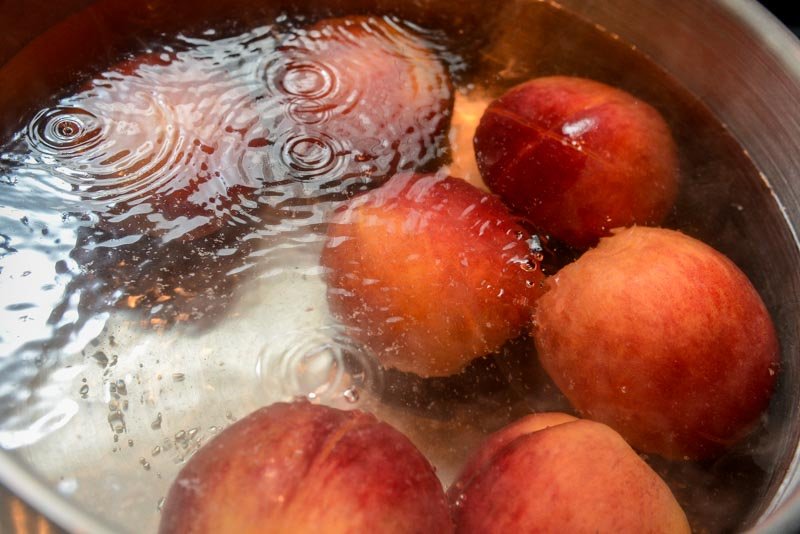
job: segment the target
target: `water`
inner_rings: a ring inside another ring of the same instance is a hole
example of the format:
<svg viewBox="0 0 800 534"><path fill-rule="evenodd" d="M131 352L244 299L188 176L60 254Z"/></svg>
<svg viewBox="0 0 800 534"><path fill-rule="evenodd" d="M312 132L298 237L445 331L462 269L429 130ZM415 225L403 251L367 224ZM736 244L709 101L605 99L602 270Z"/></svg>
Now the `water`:
<svg viewBox="0 0 800 534"><path fill-rule="evenodd" d="M100 3L91 20L115 20L119 40L108 45L119 54L73 69L68 79L44 92L32 83L35 105L20 113L27 121L1 142L0 170L0 445L31 464L57 489L87 509L118 524L154 531L167 488L186 458L225 427L260 406L299 396L345 409L367 409L406 432L434 464L446 485L483 436L531 410L569 410L568 405L530 356L530 339L511 340L493 359L476 360L461 376L426 380L378 366L368 350L354 342L329 314L319 259L326 223L334 210L353 195L380 185L398 171L449 169L482 186L470 158L470 133L486 101L533 75L579 74L622 86L657 106L672 126L681 151L684 189L668 224L702 238L731 256L752 278L770 307L781 303L760 266L766 253L753 246L747 214L760 213L759 224L782 224L752 165L724 129L700 104L644 58L600 30L548 4L512 3L484 17L442 17L421 8L402 17L352 18L332 24L296 13L262 13L255 8L219 15L203 3L191 19L183 7L155 9L144 24L129 12L105 11L112 3ZM697 530L726 531L750 518L779 468L769 433L763 430L723 458L708 464L680 464L648 459L671 484ZM537 239L546 272L552 273L575 253ZM0 72L0 80L23 86L31 81L11 69L13 61ZM170 28L163 32L141 32L142 26Z"/></svg>

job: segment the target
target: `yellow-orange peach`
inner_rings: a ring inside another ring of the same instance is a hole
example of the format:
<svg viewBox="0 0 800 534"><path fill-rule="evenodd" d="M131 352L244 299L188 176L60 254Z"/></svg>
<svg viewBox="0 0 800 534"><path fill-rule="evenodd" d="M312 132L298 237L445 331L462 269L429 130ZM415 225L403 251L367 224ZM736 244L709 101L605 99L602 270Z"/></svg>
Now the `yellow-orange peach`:
<svg viewBox="0 0 800 534"><path fill-rule="evenodd" d="M765 305L747 277L725 256L701 242L673 230L637 227L619 231L548 280L550 290L536 304L534 336L542 366L582 416L608 424L639 450L678 459L712 457L745 435L767 406L772 392L779 356L775 330Z"/></svg>
<svg viewBox="0 0 800 534"><path fill-rule="evenodd" d="M467 95L456 93L454 99L451 124L449 136L452 161L448 168L448 173L461 178L482 190L488 190L478 170L473 143L474 136L480 120L490 101L488 97L478 93Z"/></svg>
<svg viewBox="0 0 800 534"><path fill-rule="evenodd" d="M476 454L448 492L457 534L495 532L558 532L591 533L606 532L689 533L690 529L685 515L667 486L618 434L605 425L564 415L544 414L529 417L494 434Z"/></svg>
<svg viewBox="0 0 800 534"><path fill-rule="evenodd" d="M334 314L347 326L351 336L369 348L383 365L423 376L444 376L459 372L474 359L499 349L503 343L526 329L530 318L530 307L540 292L543 276L531 248L530 235L508 212L499 200L458 179L433 175L397 175L382 187L355 199L331 224L322 260L328 283L328 300Z"/></svg>
<svg viewBox="0 0 800 534"><path fill-rule="evenodd" d="M490 461L492 457L507 445L519 437L557 425L578 420L575 416L559 412L543 412L524 417L506 426L488 437L477 452L473 454L463 468L457 481L450 488L448 492L452 495L461 491L466 483Z"/></svg>

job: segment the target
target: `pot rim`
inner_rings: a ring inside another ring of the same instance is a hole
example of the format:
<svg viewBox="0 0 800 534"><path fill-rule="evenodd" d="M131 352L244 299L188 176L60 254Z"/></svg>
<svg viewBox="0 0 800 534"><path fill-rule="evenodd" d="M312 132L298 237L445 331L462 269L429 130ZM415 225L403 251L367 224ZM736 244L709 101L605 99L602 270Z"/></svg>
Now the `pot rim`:
<svg viewBox="0 0 800 534"><path fill-rule="evenodd" d="M720 4L729 11L743 29L749 29L753 34L757 35L767 51L775 58L784 72L791 77L795 84L800 86L800 40L770 12L762 5L753 0L719 0ZM784 479L776 491L772 501L750 531L765 534L776 534L795 531L800 523L800 473L800 442L795 449ZM792 227L792 222L788 217L784 217L797 242L799 229Z"/></svg>

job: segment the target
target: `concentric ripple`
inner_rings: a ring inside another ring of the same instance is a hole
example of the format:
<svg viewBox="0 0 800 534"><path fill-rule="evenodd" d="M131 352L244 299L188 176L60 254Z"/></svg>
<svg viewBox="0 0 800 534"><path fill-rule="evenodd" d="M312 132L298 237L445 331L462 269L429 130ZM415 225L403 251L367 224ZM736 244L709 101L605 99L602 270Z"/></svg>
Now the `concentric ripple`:
<svg viewBox="0 0 800 534"><path fill-rule="evenodd" d="M66 158L80 156L84 151L94 149L102 140L102 125L98 117L87 111L77 107L57 106L53 108L41 110L28 125L27 136L33 148L42 154Z"/></svg>
<svg viewBox="0 0 800 534"><path fill-rule="evenodd" d="M368 388L373 391L380 391L383 378L374 358L338 328L332 327L289 331L267 341L258 355L256 363L256 373L262 385L269 393L270 397L278 396L288 400L298 397L304 397L326 403L334 403L342 398L351 404L359 389Z"/></svg>
<svg viewBox="0 0 800 534"><path fill-rule="evenodd" d="M284 171L287 176L295 180L302 181L312 180L323 177L329 180L334 180L340 177L347 168L350 160L350 152L342 143L323 133L300 133L288 132L275 146L275 150L280 152L273 162L276 172Z"/></svg>
<svg viewBox="0 0 800 534"><path fill-rule="evenodd" d="M267 83L274 82L276 86L276 90L288 95L300 98L309 99L323 98L336 94L339 89L339 75L327 65L310 60L303 62L290 62L284 65L279 61L272 62L279 70L274 74L267 72Z"/></svg>
<svg viewBox="0 0 800 534"><path fill-rule="evenodd" d="M342 193L354 185L378 185L399 170L422 168L439 158L451 104L451 85L444 67L422 35L389 18L353 17L323 21L309 28L292 30L283 38L274 55L266 59L258 69L264 84L263 105L270 122L275 153L266 164L265 181L280 184L287 180L313 181L327 186L314 191L302 190L308 201L327 199L336 186ZM285 196L283 200L295 204L303 203Z"/></svg>
<svg viewBox="0 0 800 534"><path fill-rule="evenodd" d="M357 71L346 73L341 70L342 65L329 61L324 57L318 57L313 48L314 41L302 40L295 44L282 46L278 49L279 53L269 58L263 67L260 76L265 84L267 99L278 103L289 112L289 116L299 124L315 124L329 120L332 115L340 115L347 112L348 107L359 100L361 95L361 85L352 83L350 76L362 77ZM291 36L290 40L296 38L301 39L297 36Z"/></svg>
<svg viewBox="0 0 800 534"><path fill-rule="evenodd" d="M137 93L119 101L81 95L75 98L73 106L59 106L41 111L28 128L28 142L32 151L51 172L71 186L81 200L97 204L125 202L145 198L174 177L184 141L175 125L177 121L176 110L145 93Z"/></svg>
<svg viewBox="0 0 800 534"><path fill-rule="evenodd" d="M245 140L249 129L260 120L254 105L252 80L240 72L239 59L219 54L211 47L206 51L165 54L148 53L123 62L84 86L83 90L53 107L40 111L28 127L25 138L29 149L40 170L47 173L41 185L73 201L111 215L103 219L120 231L193 239L213 231L228 222L241 220L230 215L259 184L253 177L235 172L247 148Z"/></svg>

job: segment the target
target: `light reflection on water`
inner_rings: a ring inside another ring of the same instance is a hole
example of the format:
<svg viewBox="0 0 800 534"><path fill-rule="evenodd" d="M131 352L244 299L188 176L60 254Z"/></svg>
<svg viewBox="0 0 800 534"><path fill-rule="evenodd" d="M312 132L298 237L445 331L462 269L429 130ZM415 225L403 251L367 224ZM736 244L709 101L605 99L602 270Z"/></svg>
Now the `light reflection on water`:
<svg viewBox="0 0 800 534"><path fill-rule="evenodd" d="M256 384L263 390L280 377L258 378L255 363L267 339L297 328L298 316L292 305L277 307L285 288L257 308L261 315L246 321L241 299L259 291L275 292L288 273L315 287L316 293L296 297L307 304L323 293L317 257L328 213L356 192L379 184L399 170L424 167L442 155L451 91L445 65L434 57L435 38L392 19L354 18L307 29L285 25L260 27L236 36L211 39L184 36L124 60L80 85L76 92L35 113L28 124L6 143L0 156L0 296L0 447L31 447L50 433L57 433L74 418L85 422L99 391L107 389L114 365L129 364L126 376L139 378L150 355L158 354L157 361L178 361L199 354L246 362L240 384ZM130 432L133 406L117 392L102 401L109 416L95 414L112 435ZM317 320L306 327L311 332L328 328L324 300L315 305ZM251 327L227 344L225 330L240 322ZM298 393L281 388L278 396L260 390L253 398L289 398ZM348 340L334 335L331 348L338 355ZM364 75L377 90L365 94Z"/></svg>

